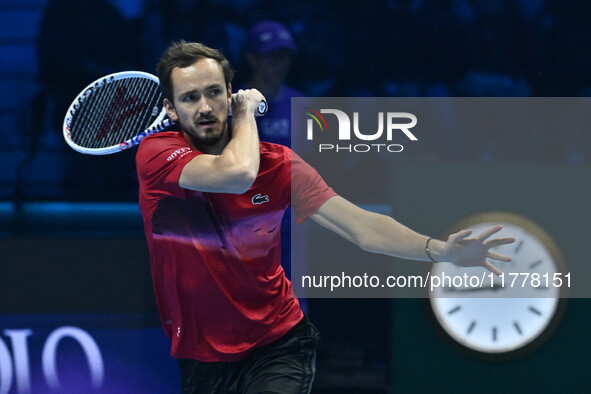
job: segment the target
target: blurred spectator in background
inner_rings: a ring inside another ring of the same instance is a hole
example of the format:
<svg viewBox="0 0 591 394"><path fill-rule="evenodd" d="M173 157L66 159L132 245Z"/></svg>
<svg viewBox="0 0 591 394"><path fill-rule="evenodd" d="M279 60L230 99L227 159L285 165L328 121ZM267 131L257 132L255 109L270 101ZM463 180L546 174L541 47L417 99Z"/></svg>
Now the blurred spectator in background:
<svg viewBox="0 0 591 394"><path fill-rule="evenodd" d="M275 21L263 21L254 26L250 31L245 46L244 58L249 70L249 76L245 86L249 88L257 88L266 98L269 105L268 114L258 120L259 136L262 141L272 142L291 147L291 97L305 97L304 93L285 84L289 73L293 54L296 50L296 46L291 34L285 25Z"/></svg>
<svg viewBox="0 0 591 394"><path fill-rule="evenodd" d="M143 46L145 51L144 60L147 68L153 69L162 53L169 44L174 41L184 40L201 42L211 47L217 48L232 60L233 67L240 68L240 56L247 29L251 25L253 20L261 15L262 0L144 0L144 26L142 34Z"/></svg>

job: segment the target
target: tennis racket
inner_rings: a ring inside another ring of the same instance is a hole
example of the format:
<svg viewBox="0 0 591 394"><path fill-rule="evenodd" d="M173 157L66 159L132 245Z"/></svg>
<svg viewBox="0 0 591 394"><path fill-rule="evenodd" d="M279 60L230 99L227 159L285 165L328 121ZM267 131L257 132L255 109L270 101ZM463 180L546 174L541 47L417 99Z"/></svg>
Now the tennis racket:
<svg viewBox="0 0 591 394"><path fill-rule="evenodd" d="M116 153L137 145L148 135L159 132L174 124L166 115L158 78L148 73L136 71L126 71L108 75L93 82L89 85L78 95L69 108L63 123L63 135L69 146L80 153L95 155L104 155ZM267 111L267 105L266 101L261 101L254 115L264 115Z"/></svg>

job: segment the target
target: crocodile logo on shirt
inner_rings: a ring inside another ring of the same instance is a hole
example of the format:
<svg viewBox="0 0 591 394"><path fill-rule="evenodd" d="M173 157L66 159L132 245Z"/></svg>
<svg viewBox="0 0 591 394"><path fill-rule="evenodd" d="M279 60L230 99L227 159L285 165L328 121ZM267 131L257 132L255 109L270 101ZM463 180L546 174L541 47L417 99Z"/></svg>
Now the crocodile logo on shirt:
<svg viewBox="0 0 591 394"><path fill-rule="evenodd" d="M270 196L266 195L263 196L259 193L254 196L253 196L251 201L252 201L253 204L258 205L269 202L269 197Z"/></svg>

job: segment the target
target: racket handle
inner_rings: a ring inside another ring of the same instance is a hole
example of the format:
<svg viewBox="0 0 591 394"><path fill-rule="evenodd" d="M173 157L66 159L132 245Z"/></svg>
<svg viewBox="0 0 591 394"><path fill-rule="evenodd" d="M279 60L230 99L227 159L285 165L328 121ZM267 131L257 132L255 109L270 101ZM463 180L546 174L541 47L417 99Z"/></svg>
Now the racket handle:
<svg viewBox="0 0 591 394"><path fill-rule="evenodd" d="M265 115L268 109L268 105L266 101L264 100L262 100L259 104L255 113L255 116L261 116Z"/></svg>
<svg viewBox="0 0 591 394"><path fill-rule="evenodd" d="M255 116L262 116L266 114L268 110L268 105L266 101L264 100L262 100L257 107L257 108L255 111ZM230 106L229 115L230 116L232 116L232 110Z"/></svg>

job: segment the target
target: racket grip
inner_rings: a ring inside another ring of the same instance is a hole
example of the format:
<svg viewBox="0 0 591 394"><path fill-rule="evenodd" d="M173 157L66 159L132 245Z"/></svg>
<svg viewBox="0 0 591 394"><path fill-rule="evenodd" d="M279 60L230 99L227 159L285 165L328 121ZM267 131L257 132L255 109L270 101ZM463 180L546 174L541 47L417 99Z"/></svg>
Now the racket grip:
<svg viewBox="0 0 591 394"><path fill-rule="evenodd" d="M265 115L268 109L268 105L266 101L264 100L262 100L259 104L255 113L255 116L261 116Z"/></svg>
<svg viewBox="0 0 591 394"><path fill-rule="evenodd" d="M255 116L262 116L266 114L268 109L268 105L266 101L265 100L261 100L255 111ZM229 112L229 116L232 116L232 110L230 106Z"/></svg>

